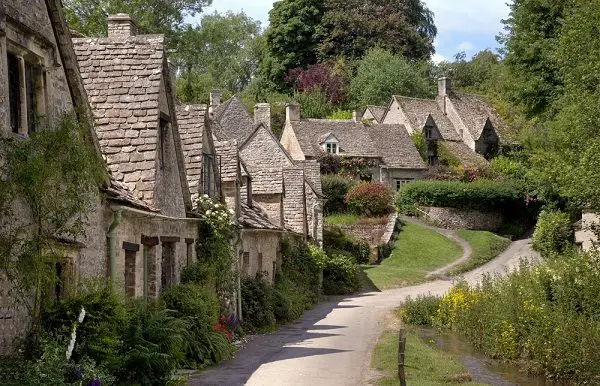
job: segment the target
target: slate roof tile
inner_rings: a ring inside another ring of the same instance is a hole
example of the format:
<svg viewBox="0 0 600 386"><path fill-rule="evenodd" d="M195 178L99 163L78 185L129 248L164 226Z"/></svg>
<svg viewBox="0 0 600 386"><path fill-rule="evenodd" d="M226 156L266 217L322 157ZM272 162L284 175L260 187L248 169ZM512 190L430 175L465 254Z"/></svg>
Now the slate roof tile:
<svg viewBox="0 0 600 386"><path fill-rule="evenodd" d="M427 169L417 149L409 135L404 125L395 125L381 124L379 125L373 125L367 129L372 141L376 147L385 165L390 168Z"/></svg>
<svg viewBox="0 0 600 386"><path fill-rule="evenodd" d="M205 118L208 109L207 105L178 105L176 108L178 122L178 126L181 139L187 178L192 200L192 202L196 202L199 196L202 165L202 146Z"/></svg>
<svg viewBox="0 0 600 386"><path fill-rule="evenodd" d="M507 126L491 104L483 98L478 96L467 94L451 92L449 98L456 110L459 116L471 134L476 140L480 138L487 119L489 118L501 141L506 140L510 137Z"/></svg>
<svg viewBox="0 0 600 386"><path fill-rule="evenodd" d="M437 101L433 99L430 100L426 99L412 98L400 96L394 96L407 116L414 130L421 130L424 126L429 115L431 115L437 126L443 139L450 141L460 141L461 139L458 133L449 119L441 110Z"/></svg>
<svg viewBox="0 0 600 386"><path fill-rule="evenodd" d="M388 109L386 106L367 106L365 110L369 110L374 117L376 123L382 123L384 117ZM364 112L363 115L364 117Z"/></svg>

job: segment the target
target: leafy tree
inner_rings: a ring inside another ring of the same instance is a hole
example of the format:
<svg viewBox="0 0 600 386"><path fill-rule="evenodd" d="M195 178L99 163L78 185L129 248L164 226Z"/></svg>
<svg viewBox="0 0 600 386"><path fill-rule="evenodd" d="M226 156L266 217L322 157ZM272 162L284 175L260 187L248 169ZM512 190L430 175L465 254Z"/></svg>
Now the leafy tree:
<svg viewBox="0 0 600 386"><path fill-rule="evenodd" d="M320 25L324 10L322 0L283 0L274 3L273 7L269 13L269 20L270 26L266 33L269 54L263 65L263 72L265 76L273 81L279 86L283 86L283 79L289 69L298 68L304 68L308 65L316 63L319 38Z"/></svg>
<svg viewBox="0 0 600 386"><path fill-rule="evenodd" d="M370 48L377 47L383 48L411 59L428 59L434 51L433 42L437 32L433 19L433 14L421 0L396 0L392 1L382 0L326 0L326 8L322 22L322 42L319 46L319 52L324 59L342 55L347 57L360 59Z"/></svg>
<svg viewBox="0 0 600 386"><path fill-rule="evenodd" d="M344 83L343 79L334 72L334 67L335 63L328 62L311 65L305 70L301 68L291 69L285 79L291 85L294 92L311 92L317 88L321 89L325 93L328 103L338 105L344 100L344 96L343 91Z"/></svg>
<svg viewBox="0 0 600 386"><path fill-rule="evenodd" d="M183 33L180 46L173 56L182 71L178 86L178 97L184 102L204 102L211 89L218 89L227 90L233 93L241 91L247 86L257 69L259 60L266 48L261 33L260 22L254 20L242 12L237 14L230 12L223 15L215 13L201 17L200 26L194 28L190 27Z"/></svg>
<svg viewBox="0 0 600 386"><path fill-rule="evenodd" d="M505 86L505 67L498 54L493 53L491 50L483 50L478 53L470 60L466 60L466 55L463 51L455 55L455 62L443 62L437 65L436 71L438 76L447 76L451 78L453 88L475 93L492 96L500 95Z"/></svg>
<svg viewBox="0 0 600 386"><path fill-rule="evenodd" d="M387 103L391 95L402 95L416 97L432 97L432 83L428 75L428 69L426 63L412 63L401 56L379 48L374 48L367 52L364 58L358 62L357 74L351 81L349 89L350 102L357 106L374 105L383 105Z"/></svg>

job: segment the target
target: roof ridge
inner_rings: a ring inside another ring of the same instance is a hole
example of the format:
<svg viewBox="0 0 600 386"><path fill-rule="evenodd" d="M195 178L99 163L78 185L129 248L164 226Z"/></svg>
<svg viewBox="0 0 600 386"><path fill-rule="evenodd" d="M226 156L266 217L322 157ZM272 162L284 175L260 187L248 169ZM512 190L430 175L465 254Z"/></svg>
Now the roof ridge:
<svg viewBox="0 0 600 386"><path fill-rule="evenodd" d="M399 95L393 95L394 98L401 99L408 99L424 101L431 102L436 102L436 99L430 99L414 97L411 97Z"/></svg>

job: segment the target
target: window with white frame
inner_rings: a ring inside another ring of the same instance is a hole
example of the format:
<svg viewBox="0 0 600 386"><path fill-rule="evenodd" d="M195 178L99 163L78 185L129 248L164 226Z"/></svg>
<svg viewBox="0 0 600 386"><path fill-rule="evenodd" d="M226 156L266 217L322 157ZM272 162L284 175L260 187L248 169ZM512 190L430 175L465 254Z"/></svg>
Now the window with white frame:
<svg viewBox="0 0 600 386"><path fill-rule="evenodd" d="M413 181L413 179L411 178L402 178L400 179L395 179L396 190L399 191L403 185L407 184Z"/></svg>
<svg viewBox="0 0 600 386"><path fill-rule="evenodd" d="M329 142L325 143L325 151L328 153L334 154L338 154L338 144L334 142Z"/></svg>

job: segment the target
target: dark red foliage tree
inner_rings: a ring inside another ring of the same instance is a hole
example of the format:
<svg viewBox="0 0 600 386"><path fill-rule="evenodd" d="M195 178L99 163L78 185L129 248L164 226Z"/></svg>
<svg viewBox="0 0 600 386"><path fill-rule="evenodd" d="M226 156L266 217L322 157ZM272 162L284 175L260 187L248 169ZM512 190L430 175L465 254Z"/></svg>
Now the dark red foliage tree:
<svg viewBox="0 0 600 386"><path fill-rule="evenodd" d="M311 92L316 89L321 89L325 94L330 104L339 105L345 100L344 89L344 83L342 78L334 73L334 65L331 61L310 65L305 69L301 68L297 68L289 70L285 80L292 88L296 92Z"/></svg>

